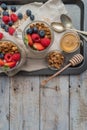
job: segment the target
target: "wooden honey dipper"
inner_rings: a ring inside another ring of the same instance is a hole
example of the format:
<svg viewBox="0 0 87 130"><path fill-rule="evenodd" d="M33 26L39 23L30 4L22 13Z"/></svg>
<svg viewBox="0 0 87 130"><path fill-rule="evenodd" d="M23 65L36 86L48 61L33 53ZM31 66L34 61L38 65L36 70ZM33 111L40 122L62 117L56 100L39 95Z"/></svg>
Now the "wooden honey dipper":
<svg viewBox="0 0 87 130"><path fill-rule="evenodd" d="M44 86L46 85L48 81L52 79L56 76L60 74L60 73L66 69L71 66L75 66L79 64L83 61L84 57L80 54L77 54L73 56L69 61L70 63L65 66L65 67L58 71L56 73L49 77L45 80L44 80L41 82L41 86L45 87Z"/></svg>

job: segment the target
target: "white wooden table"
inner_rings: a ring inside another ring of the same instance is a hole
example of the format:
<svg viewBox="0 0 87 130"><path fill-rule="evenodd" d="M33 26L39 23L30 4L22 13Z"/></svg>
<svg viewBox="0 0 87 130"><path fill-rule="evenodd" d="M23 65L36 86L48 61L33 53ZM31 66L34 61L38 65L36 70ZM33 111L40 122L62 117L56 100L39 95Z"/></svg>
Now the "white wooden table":
<svg viewBox="0 0 87 130"><path fill-rule="evenodd" d="M18 76L14 76L13 78L9 78L5 76L0 76L0 130L87 130L87 72L86 70L83 74L75 76L61 76L57 77L52 80L47 84L48 88L42 88L40 87L40 83L44 78L45 80L46 76L22 76L24 75Z"/></svg>

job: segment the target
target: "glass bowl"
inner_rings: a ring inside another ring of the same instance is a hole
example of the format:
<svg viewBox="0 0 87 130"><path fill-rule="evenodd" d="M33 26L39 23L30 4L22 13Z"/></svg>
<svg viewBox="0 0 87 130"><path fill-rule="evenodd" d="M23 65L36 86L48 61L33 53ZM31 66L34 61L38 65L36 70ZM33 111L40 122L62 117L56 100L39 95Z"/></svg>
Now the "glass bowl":
<svg viewBox="0 0 87 130"><path fill-rule="evenodd" d="M65 62L65 56L64 55L61 51L57 50L53 50L49 52L46 57L47 64L48 68L52 69L53 70L58 70L62 68L64 66Z"/></svg>
<svg viewBox="0 0 87 130"><path fill-rule="evenodd" d="M24 63L26 59L25 60L26 56L26 55L24 51L21 47L21 46L17 44L19 43L16 43L10 40L4 39L5 40L1 40L0 43L0 68L2 71L3 72L7 73L6 74L11 76L17 73L20 69L20 68Z"/></svg>
<svg viewBox="0 0 87 130"><path fill-rule="evenodd" d="M81 43L80 38L77 32L73 31L69 31L65 33L64 34L61 39L60 42L60 46L61 50L62 50L67 53L71 53L77 51L78 50L80 46L80 41Z"/></svg>
<svg viewBox="0 0 87 130"><path fill-rule="evenodd" d="M52 45L53 44L54 36L53 30L51 28L46 22L42 21L36 21L32 22L26 26L23 32L23 37L22 35L24 43L26 46L26 48L38 57L45 56L46 54L46 53ZM29 29L33 31L29 32Z"/></svg>

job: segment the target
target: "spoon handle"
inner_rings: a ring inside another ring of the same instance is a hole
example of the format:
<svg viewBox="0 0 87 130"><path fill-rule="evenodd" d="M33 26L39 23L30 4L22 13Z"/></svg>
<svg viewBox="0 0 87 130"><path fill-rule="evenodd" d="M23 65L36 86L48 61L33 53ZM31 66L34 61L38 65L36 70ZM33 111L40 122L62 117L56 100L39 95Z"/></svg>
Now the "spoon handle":
<svg viewBox="0 0 87 130"><path fill-rule="evenodd" d="M87 35L87 32L85 31L80 31L80 30L67 28L68 30L75 31L82 34Z"/></svg>

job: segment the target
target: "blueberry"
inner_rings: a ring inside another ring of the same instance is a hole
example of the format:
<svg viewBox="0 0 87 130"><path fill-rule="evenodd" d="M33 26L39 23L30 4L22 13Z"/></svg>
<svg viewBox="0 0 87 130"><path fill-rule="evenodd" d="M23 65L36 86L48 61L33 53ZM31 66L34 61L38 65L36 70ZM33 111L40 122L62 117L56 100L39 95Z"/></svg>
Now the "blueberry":
<svg viewBox="0 0 87 130"><path fill-rule="evenodd" d="M34 33L38 33L38 28L36 27L34 27L33 30Z"/></svg>
<svg viewBox="0 0 87 130"><path fill-rule="evenodd" d="M32 34L33 32L33 28L28 28L30 29L27 29L26 33L28 34Z"/></svg>
<svg viewBox="0 0 87 130"><path fill-rule="evenodd" d="M44 30L40 30L39 33L40 37L44 37L45 35L45 31Z"/></svg>
<svg viewBox="0 0 87 130"><path fill-rule="evenodd" d="M3 4L2 2L1 7L3 10L7 10L7 6L4 2Z"/></svg>
<svg viewBox="0 0 87 130"><path fill-rule="evenodd" d="M31 20L33 21L35 19L34 15L31 14L30 17Z"/></svg>
<svg viewBox="0 0 87 130"><path fill-rule="evenodd" d="M9 13L5 11L3 12L3 16L9 16Z"/></svg>
<svg viewBox="0 0 87 130"><path fill-rule="evenodd" d="M8 32L9 28L8 26L5 26L5 31Z"/></svg>
<svg viewBox="0 0 87 130"><path fill-rule="evenodd" d="M0 53L0 58L3 59L4 58L4 54L2 53Z"/></svg>
<svg viewBox="0 0 87 130"><path fill-rule="evenodd" d="M9 26L12 26L13 24L12 20L11 22L10 20L8 23Z"/></svg>
<svg viewBox="0 0 87 130"><path fill-rule="evenodd" d="M1 28L5 29L5 26L7 26L3 23L1 23Z"/></svg>
<svg viewBox="0 0 87 130"><path fill-rule="evenodd" d="M29 16L31 15L31 10L27 9L29 10L26 10L26 15Z"/></svg>
<svg viewBox="0 0 87 130"><path fill-rule="evenodd" d="M23 14L22 13L18 13L18 18L21 20L23 18Z"/></svg>
<svg viewBox="0 0 87 130"><path fill-rule="evenodd" d="M12 12L16 12L16 7L15 6L11 6L11 10Z"/></svg>

